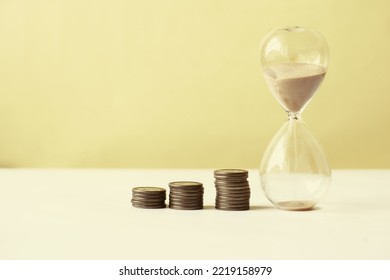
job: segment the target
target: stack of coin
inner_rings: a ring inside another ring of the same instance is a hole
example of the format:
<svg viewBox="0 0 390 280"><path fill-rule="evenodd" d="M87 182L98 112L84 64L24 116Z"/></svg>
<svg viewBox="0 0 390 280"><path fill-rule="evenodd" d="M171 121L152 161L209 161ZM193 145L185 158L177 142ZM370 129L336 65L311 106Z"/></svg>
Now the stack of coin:
<svg viewBox="0 0 390 280"><path fill-rule="evenodd" d="M250 198L250 189L248 181L248 171L240 169L220 169L214 171L215 184L216 190L216 203L215 208L221 210L233 210L231 211L249 210L250 204L249 200Z"/></svg>
<svg viewBox="0 0 390 280"><path fill-rule="evenodd" d="M169 183L170 190L169 197L169 207L173 209L186 210L192 210L203 209L203 195L204 191L203 184L198 182L184 181L173 182Z"/></svg>
<svg viewBox="0 0 390 280"><path fill-rule="evenodd" d="M165 208L166 191L164 188L156 187L136 187L132 189L132 200L131 200L133 207L151 209L161 208Z"/></svg>

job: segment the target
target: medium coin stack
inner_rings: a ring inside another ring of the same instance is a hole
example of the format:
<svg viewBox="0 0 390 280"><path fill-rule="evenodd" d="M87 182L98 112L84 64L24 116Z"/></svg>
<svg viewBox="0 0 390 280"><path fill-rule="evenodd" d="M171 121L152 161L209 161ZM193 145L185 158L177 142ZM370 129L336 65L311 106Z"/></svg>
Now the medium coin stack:
<svg viewBox="0 0 390 280"><path fill-rule="evenodd" d="M170 190L169 197L169 207L173 209L186 210L194 210L203 209L203 195L204 191L203 184L198 182L184 181L177 181L169 183Z"/></svg>
<svg viewBox="0 0 390 280"><path fill-rule="evenodd" d="M248 179L248 171L240 169L220 169L214 171L215 184L216 190L216 201L215 208L221 210L230 210L232 211L249 210L250 206L250 189Z"/></svg>
<svg viewBox="0 0 390 280"><path fill-rule="evenodd" d="M150 209L165 208L166 191L164 188L156 187L136 187L132 189L132 200L131 200L133 207Z"/></svg>

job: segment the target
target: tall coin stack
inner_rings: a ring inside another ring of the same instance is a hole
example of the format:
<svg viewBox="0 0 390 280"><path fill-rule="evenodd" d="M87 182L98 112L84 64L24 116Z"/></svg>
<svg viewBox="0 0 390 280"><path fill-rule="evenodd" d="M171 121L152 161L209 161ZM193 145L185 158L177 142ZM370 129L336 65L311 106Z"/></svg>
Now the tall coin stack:
<svg viewBox="0 0 390 280"><path fill-rule="evenodd" d="M150 209L165 208L166 191L164 188L154 187L136 187L132 189L132 200L131 200L133 207Z"/></svg>
<svg viewBox="0 0 390 280"><path fill-rule="evenodd" d="M248 179L248 171L240 169L220 169L214 171L215 184L216 190L216 201L215 208L221 210L229 210L234 211L249 210L250 206L250 189Z"/></svg>
<svg viewBox="0 0 390 280"><path fill-rule="evenodd" d="M184 181L177 181L169 183L170 190L169 197L169 207L173 209L186 210L194 210L203 209L203 195L204 191L203 184L198 182Z"/></svg>

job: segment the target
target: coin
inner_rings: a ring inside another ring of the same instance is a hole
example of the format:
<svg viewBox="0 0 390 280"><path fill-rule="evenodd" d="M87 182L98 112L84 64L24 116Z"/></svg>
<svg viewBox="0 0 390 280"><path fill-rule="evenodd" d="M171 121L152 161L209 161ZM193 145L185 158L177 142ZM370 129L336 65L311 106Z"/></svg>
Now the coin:
<svg viewBox="0 0 390 280"><path fill-rule="evenodd" d="M154 194L158 194L166 192L167 191L163 188L157 187L136 187L131 190L135 193L143 193Z"/></svg>
<svg viewBox="0 0 390 280"><path fill-rule="evenodd" d="M203 204L202 206L188 207L179 206L175 205L176 206L169 205L169 208L173 209L182 210L198 210L203 209Z"/></svg>
<svg viewBox="0 0 390 280"><path fill-rule="evenodd" d="M165 201L161 202L151 202L139 201L133 200L130 202L134 205L138 205L151 206L155 206L164 205L165 203Z"/></svg>
<svg viewBox="0 0 390 280"><path fill-rule="evenodd" d="M220 199L221 200L229 201L244 200L248 200L250 199L250 195L249 194L245 195L238 196L234 196L226 194L218 194L216 198Z"/></svg>
<svg viewBox="0 0 390 280"><path fill-rule="evenodd" d="M204 192L203 188L195 189L196 190L186 189L172 189L171 187L170 192L171 193L182 195L199 195L204 193Z"/></svg>
<svg viewBox="0 0 390 280"><path fill-rule="evenodd" d="M230 183L235 184L247 182L248 177L243 177L233 176L235 177L229 176L224 177L218 176L214 176L215 182L216 183Z"/></svg>
<svg viewBox="0 0 390 280"><path fill-rule="evenodd" d="M173 197L169 197L169 201L172 202L199 202L203 201L203 198L202 197L200 198L189 199Z"/></svg>
<svg viewBox="0 0 390 280"><path fill-rule="evenodd" d="M216 190L217 192L220 191L235 193L241 193L250 192L250 188L248 187L229 187L223 186L225 187L217 186Z"/></svg>
<svg viewBox="0 0 390 280"><path fill-rule="evenodd" d="M247 170L239 169L219 169L214 171L214 175L218 177L219 176L227 176L231 177L236 176L246 176L248 175L248 171Z"/></svg>
<svg viewBox="0 0 390 280"><path fill-rule="evenodd" d="M203 184L199 182L189 181L177 181L173 182L170 182L169 185L170 188L179 188L192 189L196 189L204 186L203 185Z"/></svg>
<svg viewBox="0 0 390 280"><path fill-rule="evenodd" d="M216 185L216 190L219 191L217 190L233 191L233 192L236 191L243 191L250 190L250 189L249 185L236 186L226 185Z"/></svg>
<svg viewBox="0 0 390 280"><path fill-rule="evenodd" d="M246 179L242 181L233 181L219 180L215 180L215 185L222 186L249 186L249 184L247 180Z"/></svg>
<svg viewBox="0 0 390 280"><path fill-rule="evenodd" d="M189 205L185 204L169 204L169 207L172 208L200 208L204 206L201 204L187 204Z"/></svg>
<svg viewBox="0 0 390 280"><path fill-rule="evenodd" d="M186 194L182 195L184 194L172 193L172 191L169 195L169 197L177 198L194 199L199 198L197 197L202 197L203 195L203 193L196 194L192 194L190 195Z"/></svg>
<svg viewBox="0 0 390 280"><path fill-rule="evenodd" d="M142 204L147 205L152 205L161 204L165 203L165 200L140 200L132 199L131 202L134 203Z"/></svg>
<svg viewBox="0 0 390 280"><path fill-rule="evenodd" d="M233 204L235 205L230 204L216 203L215 207L219 209L222 208L237 209L248 208L250 207L249 204Z"/></svg>
<svg viewBox="0 0 390 280"><path fill-rule="evenodd" d="M235 197L250 196L250 190L243 190L235 191L223 190L219 189L216 191L216 195L219 196L228 196Z"/></svg>
<svg viewBox="0 0 390 280"><path fill-rule="evenodd" d="M196 204L203 204L203 199L197 200L186 200L174 199L170 199L169 202L171 204L181 204L185 205Z"/></svg>
<svg viewBox="0 0 390 280"><path fill-rule="evenodd" d="M166 208L166 205L165 204L147 205L137 203L133 203L132 206L135 207L139 208L152 209L162 208Z"/></svg>
<svg viewBox="0 0 390 280"><path fill-rule="evenodd" d="M159 198L155 199L157 198L144 198L134 197L133 195L132 200L133 201L148 202L161 202L165 201L165 197Z"/></svg>
<svg viewBox="0 0 390 280"><path fill-rule="evenodd" d="M166 197L165 196L157 197L140 196L133 195L132 198L132 199L136 200L145 201L164 201Z"/></svg>
<svg viewBox="0 0 390 280"><path fill-rule="evenodd" d="M165 189L164 191L156 192L140 191L133 191L132 193L133 195L146 196L153 196L157 197L160 196L164 196L166 193Z"/></svg>
<svg viewBox="0 0 390 280"><path fill-rule="evenodd" d="M150 204L160 204L165 203L165 200L142 200L132 199L131 202L134 203Z"/></svg>
<svg viewBox="0 0 390 280"><path fill-rule="evenodd" d="M216 206L215 208L219 210L232 211L242 211L249 210L250 208L250 206L238 207L228 207Z"/></svg>

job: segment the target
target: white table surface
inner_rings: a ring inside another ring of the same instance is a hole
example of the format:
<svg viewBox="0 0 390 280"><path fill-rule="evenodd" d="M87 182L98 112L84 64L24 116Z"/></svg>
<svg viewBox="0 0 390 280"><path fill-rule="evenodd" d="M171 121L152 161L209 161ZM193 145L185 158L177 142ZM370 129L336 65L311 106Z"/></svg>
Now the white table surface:
<svg viewBox="0 0 390 280"><path fill-rule="evenodd" d="M249 180L252 192L250 211L223 211L214 209L215 190L212 170L152 170L106 169L0 169L0 259L390 259L390 170L337 170L333 172L332 185L326 197L314 211L295 212L278 210L267 201L259 185L259 179L256 170L250 170ZM191 180L203 182L205 189L205 209L192 211L175 210L167 208L154 210L133 208L130 203L132 186L160 186L168 188L168 182L177 180Z"/></svg>

